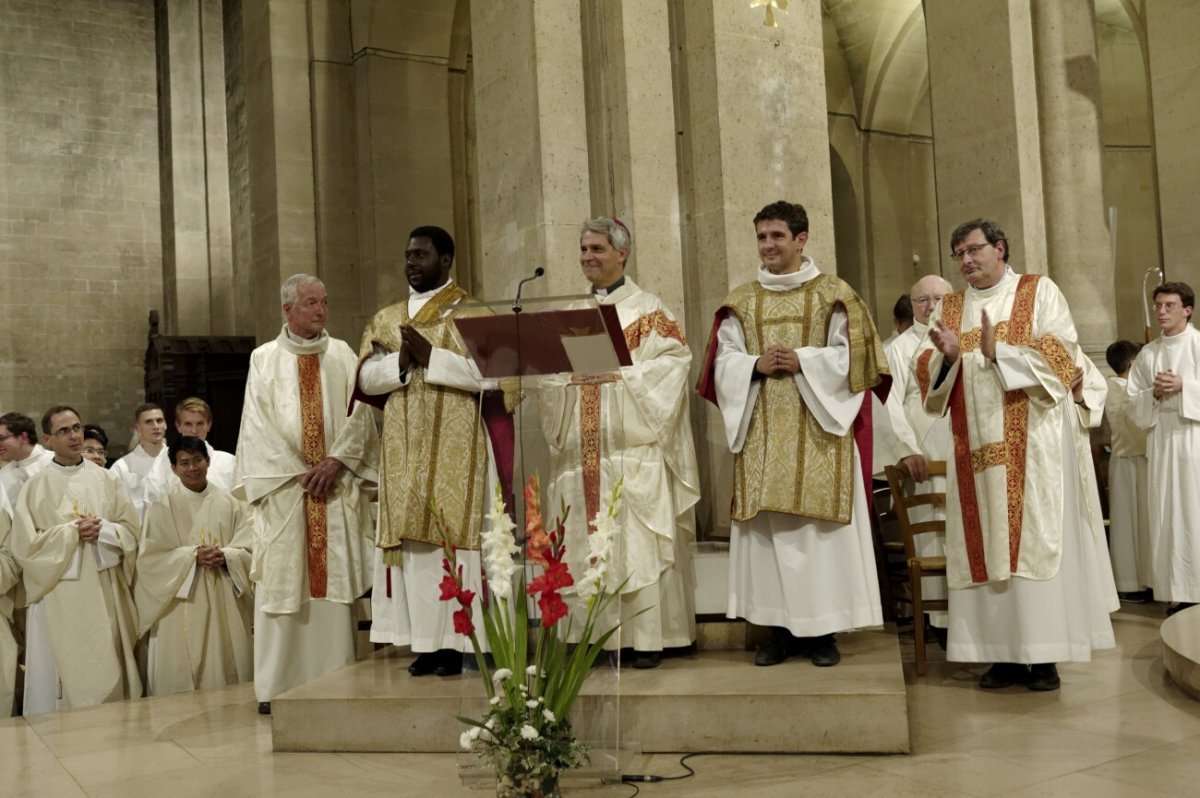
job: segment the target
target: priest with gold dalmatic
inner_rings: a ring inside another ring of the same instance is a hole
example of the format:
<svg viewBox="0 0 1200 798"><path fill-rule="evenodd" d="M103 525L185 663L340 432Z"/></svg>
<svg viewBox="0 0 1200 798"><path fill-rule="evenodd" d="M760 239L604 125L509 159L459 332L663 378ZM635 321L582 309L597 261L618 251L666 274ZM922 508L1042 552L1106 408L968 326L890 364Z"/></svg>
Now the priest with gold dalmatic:
<svg viewBox="0 0 1200 798"><path fill-rule="evenodd" d="M270 712L269 700L285 690L355 661L353 602L370 587L371 495L375 487L378 438L370 408L362 407L347 415L357 362L350 346L326 333L327 292L323 283L312 275L298 274L285 279L280 291L286 323L276 339L257 348L251 358L238 443L235 495L249 502L255 525L251 577L255 584L255 689L262 715Z"/></svg>
<svg viewBox="0 0 1200 798"><path fill-rule="evenodd" d="M140 634L149 633L147 695L158 695L221 686L254 679L252 633L253 601L250 571L253 530L246 504L207 480L210 453L202 439L184 435L168 448L168 456L178 481L148 509L138 560L138 578L134 592L139 614Z"/></svg>
<svg viewBox="0 0 1200 798"><path fill-rule="evenodd" d="M968 285L967 291L946 295L931 318L930 339L917 354L917 376L927 413L950 415L954 451L948 463L946 554L949 595L948 660L994 663L979 681L984 689L1019 684L1034 690L1056 690L1060 685L1057 661L1089 661L1093 650L1115 646L1108 613L1118 608L1102 534L1098 534L1082 470L1094 468L1079 445L1082 425L1103 407L1103 390L1083 385L1084 371L1077 372L1078 340L1069 308L1057 286L1046 276L1016 274L1008 266L1008 241L996 223L979 218L959 226L951 236L951 249Z"/></svg>
<svg viewBox="0 0 1200 798"><path fill-rule="evenodd" d="M658 296L638 286L624 271L633 242L629 231L619 219L602 217L586 220L581 229L580 264L598 304L615 306L633 364L597 378L574 374L549 376L540 381L539 394L543 429L551 449L553 468L547 479L547 495L555 509L561 500L571 507L566 526L566 557L576 580L586 571L589 552L588 538L603 501L618 481L623 479L617 526L620 535L607 579L610 589L623 584L619 605L613 604L614 616L597 624L599 630L616 624L618 606L622 622L619 644L634 649L633 668L657 668L666 649L688 647L695 639L694 578L691 551L695 535L694 507L700 496L699 477L689 415L687 383L692 354L673 315ZM566 598L575 617L573 635L581 633L585 604L570 594Z"/></svg>
<svg viewBox="0 0 1200 798"><path fill-rule="evenodd" d="M49 409L41 421L47 444L54 454L50 464L27 482L15 506L11 550L22 571L27 600L24 714L34 714L140 697L143 689L133 649L137 638L136 613L130 589L135 571L139 524L138 514L118 476L82 458L83 428L76 411L60 404Z"/></svg>
<svg viewBox="0 0 1200 798"><path fill-rule="evenodd" d="M796 653L808 657L815 666L829 667L841 661L834 633L883 623L868 505L871 446L869 391L888 377L887 363L878 335L862 300L844 281L821 272L803 250L808 238L808 218L802 206L782 201L764 207L754 219L761 262L756 281L734 288L717 313L700 386L701 394L719 406L729 447L734 454L728 616L775 628L770 642L756 654L756 665L774 666Z"/></svg>
<svg viewBox="0 0 1200 798"><path fill-rule="evenodd" d="M496 440L511 464L511 423L495 396L495 380L484 380L468 354L453 319L487 310L468 307L471 298L451 277L455 245L449 233L436 226L422 226L411 231L405 256L409 296L382 309L368 322L360 349L356 399L383 409L380 504L376 544L378 549L372 595L372 641L409 646L418 656L407 668L412 676L460 674L463 652L470 649L469 639L455 631L450 604L438 600L442 573L441 533L434 524L434 505L443 514L469 589L480 593L481 567L479 552L484 515L497 481L496 459L488 431L490 417L498 434L508 429L507 441Z"/></svg>

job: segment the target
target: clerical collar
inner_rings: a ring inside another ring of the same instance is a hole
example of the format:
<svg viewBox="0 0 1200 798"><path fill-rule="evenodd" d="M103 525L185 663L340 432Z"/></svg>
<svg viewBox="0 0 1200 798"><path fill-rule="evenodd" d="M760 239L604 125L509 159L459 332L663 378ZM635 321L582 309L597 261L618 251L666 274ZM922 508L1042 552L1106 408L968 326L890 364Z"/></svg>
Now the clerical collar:
<svg viewBox="0 0 1200 798"><path fill-rule="evenodd" d="M999 280L994 284L986 288L977 288L969 284L967 286L968 290L980 294L985 294L995 290L1004 285L1011 279L1016 279L1018 276L1011 266L1006 264L1005 272Z"/></svg>
<svg viewBox="0 0 1200 798"><path fill-rule="evenodd" d="M1184 339L1191 330L1193 329L1190 323L1179 332L1173 335L1167 335L1164 333L1159 336L1161 340L1169 342L1175 342Z"/></svg>
<svg viewBox="0 0 1200 798"><path fill-rule="evenodd" d="M285 324L283 329L288 339L298 344L313 344L328 336L327 331L323 330L317 335L311 338L306 339L296 335L291 332L289 327Z"/></svg>
<svg viewBox="0 0 1200 798"><path fill-rule="evenodd" d="M820 274L812 258L803 254L801 265L797 271L784 274L774 274L760 264L757 276L758 281L765 289L773 291L784 291L794 289L815 278Z"/></svg>
<svg viewBox="0 0 1200 798"><path fill-rule="evenodd" d="M66 470L80 468L86 460L82 457L79 462L74 464L63 464L57 461L56 457L52 457L50 463L62 470Z"/></svg>
<svg viewBox="0 0 1200 798"><path fill-rule="evenodd" d="M453 279L449 278L446 282L430 290L422 292L418 291L410 285L409 288L410 294L409 299L430 299L449 286L453 283Z"/></svg>
<svg viewBox="0 0 1200 798"><path fill-rule="evenodd" d="M617 290L625 285L626 279L623 274L616 282L606 288L598 288L592 285L591 292L598 298L605 298L613 293Z"/></svg>

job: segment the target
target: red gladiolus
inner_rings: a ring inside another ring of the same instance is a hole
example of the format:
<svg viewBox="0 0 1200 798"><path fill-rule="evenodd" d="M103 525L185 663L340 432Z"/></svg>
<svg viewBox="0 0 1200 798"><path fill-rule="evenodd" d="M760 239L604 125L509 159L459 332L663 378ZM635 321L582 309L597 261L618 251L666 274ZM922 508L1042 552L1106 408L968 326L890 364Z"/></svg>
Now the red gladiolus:
<svg viewBox="0 0 1200 798"><path fill-rule="evenodd" d="M463 608L469 608L475 597L475 593L469 590L461 589L458 593L457 597L458 601Z"/></svg>
<svg viewBox="0 0 1200 798"><path fill-rule="evenodd" d="M543 573L531 581L527 588L527 593L531 595L548 591L555 591L573 585L574 581L565 563L551 560L547 565Z"/></svg>
<svg viewBox="0 0 1200 798"><path fill-rule="evenodd" d="M538 604L541 614L541 624L543 628L550 628L559 620L567 615L568 608L558 592L546 591L539 597Z"/></svg>
<svg viewBox="0 0 1200 798"><path fill-rule="evenodd" d="M453 620L455 632L465 636L471 635L474 631L474 627L469 610L461 609L453 613Z"/></svg>
<svg viewBox="0 0 1200 798"><path fill-rule="evenodd" d="M440 601L449 601L458 597L460 593L460 589L455 579L450 575L444 576L439 586L441 592L440 597Z"/></svg>

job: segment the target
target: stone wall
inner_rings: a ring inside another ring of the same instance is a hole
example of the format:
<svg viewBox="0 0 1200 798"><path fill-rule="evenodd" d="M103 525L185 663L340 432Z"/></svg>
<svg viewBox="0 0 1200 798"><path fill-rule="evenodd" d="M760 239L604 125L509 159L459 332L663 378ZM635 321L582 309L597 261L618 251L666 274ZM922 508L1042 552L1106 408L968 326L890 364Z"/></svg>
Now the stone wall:
<svg viewBox="0 0 1200 798"><path fill-rule="evenodd" d="M38 416L52 403L72 403L86 420L104 425L117 446L123 445L131 409L143 399L143 361L149 309L161 307L162 287L154 5L150 0L5 0L0 6L0 245L4 290L0 295L0 408Z"/></svg>

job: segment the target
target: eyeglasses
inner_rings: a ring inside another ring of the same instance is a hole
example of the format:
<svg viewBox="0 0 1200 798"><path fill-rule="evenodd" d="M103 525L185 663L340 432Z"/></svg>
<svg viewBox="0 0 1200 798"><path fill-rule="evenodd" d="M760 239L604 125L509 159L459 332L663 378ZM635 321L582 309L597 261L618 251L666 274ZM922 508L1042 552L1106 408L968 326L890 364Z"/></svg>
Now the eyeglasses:
<svg viewBox="0 0 1200 798"><path fill-rule="evenodd" d="M927 305L932 306L937 304L937 302L941 300L942 296L923 296L919 297L910 297L911 303L915 305Z"/></svg>
<svg viewBox="0 0 1200 798"><path fill-rule="evenodd" d="M989 243L979 244L967 246L951 253L953 259L960 262L969 254L973 259L981 250L993 244Z"/></svg>
<svg viewBox="0 0 1200 798"><path fill-rule="evenodd" d="M81 433L83 430L83 426L78 423L74 424L74 425L61 428L52 432L51 435L58 437L63 437L75 433Z"/></svg>
<svg viewBox="0 0 1200 798"><path fill-rule="evenodd" d="M102 455L106 456L106 450L102 448L98 448L94 447L84 446L82 450L83 454Z"/></svg>

